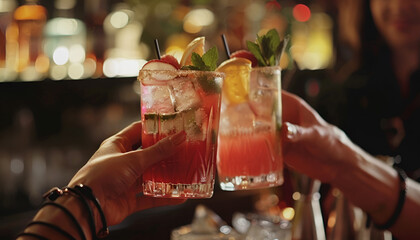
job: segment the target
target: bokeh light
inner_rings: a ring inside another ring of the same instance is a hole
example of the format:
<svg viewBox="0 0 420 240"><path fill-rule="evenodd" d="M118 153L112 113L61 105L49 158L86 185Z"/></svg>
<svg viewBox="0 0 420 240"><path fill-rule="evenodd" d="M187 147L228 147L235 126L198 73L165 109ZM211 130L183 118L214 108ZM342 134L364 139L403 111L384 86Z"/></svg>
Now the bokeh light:
<svg viewBox="0 0 420 240"><path fill-rule="evenodd" d="M57 35L73 35L77 33L79 25L78 27L78 23L79 24L77 20L72 18L57 18L55 22L54 21L51 27L55 29Z"/></svg>
<svg viewBox="0 0 420 240"><path fill-rule="evenodd" d="M290 53L300 69L307 69L311 70L324 69L331 65L333 57L333 48L332 25L331 17L324 13L314 13L308 22L301 22L295 21L292 25L292 43L290 49Z"/></svg>
<svg viewBox="0 0 420 240"><path fill-rule="evenodd" d="M184 23L183 27L185 32L192 33L196 33L200 32L203 28L204 27L211 25L214 21L214 15L210 10L203 8L199 8L201 9L196 9L192 10L186 15L184 19Z"/></svg>
<svg viewBox="0 0 420 240"><path fill-rule="evenodd" d="M68 76L72 79L81 79L84 73L84 68L82 64L80 63L73 63L69 65L68 70Z"/></svg>
<svg viewBox="0 0 420 240"><path fill-rule="evenodd" d="M85 49L83 46L79 44L74 44L76 45L72 45L69 50L69 61L72 63L80 63L84 61L85 59Z"/></svg>
<svg viewBox="0 0 420 240"><path fill-rule="evenodd" d="M67 74L67 68L65 66L61 65L55 65L51 67L50 72L50 76L52 80L61 80L65 78L66 78Z"/></svg>
<svg viewBox="0 0 420 240"><path fill-rule="evenodd" d="M109 58L105 60L103 66L103 72L105 76L110 77L116 77L118 73L118 63L116 59L113 59Z"/></svg>
<svg viewBox="0 0 420 240"><path fill-rule="evenodd" d="M297 201L298 200L301 198L301 194L298 192L294 192L292 195L293 200Z"/></svg>
<svg viewBox="0 0 420 240"><path fill-rule="evenodd" d="M282 215L284 219L289 220L289 221L293 219L295 215L295 211L294 209L290 207L287 207L282 210Z"/></svg>
<svg viewBox="0 0 420 240"><path fill-rule="evenodd" d="M139 71L142 67L147 61L142 59L135 59L113 58L109 58L107 59L106 59L103 65L103 72L106 77L130 77L137 76Z"/></svg>
<svg viewBox="0 0 420 240"><path fill-rule="evenodd" d="M308 6L307 6L303 4L297 4L293 9L293 16L297 21L301 22L305 22L309 20L311 16L311 12Z"/></svg>
<svg viewBox="0 0 420 240"><path fill-rule="evenodd" d="M96 61L94 59L90 58L86 58L83 64L84 68L84 73L83 78L88 78L93 76L96 70Z"/></svg>
<svg viewBox="0 0 420 240"><path fill-rule="evenodd" d="M180 33L182 34L175 34L169 37L166 42L166 47L165 54L168 54L173 56L180 61L182 57L185 48L189 43L191 41L191 37L184 33Z"/></svg>
<svg viewBox="0 0 420 240"><path fill-rule="evenodd" d="M50 65L49 59L46 55L42 54L38 56L35 62L35 68L37 72L42 73L47 73Z"/></svg>
<svg viewBox="0 0 420 240"><path fill-rule="evenodd" d="M329 215L327 223L327 225L329 228L333 228L335 226L336 222L336 215L337 215L336 211L332 211Z"/></svg>
<svg viewBox="0 0 420 240"><path fill-rule="evenodd" d="M69 52L68 48L64 47L61 46L56 48L53 53L53 60L55 64L59 65L63 65L67 63L69 59Z"/></svg>
<svg viewBox="0 0 420 240"><path fill-rule="evenodd" d="M17 1L7 1L1 0L0 3L0 13L6 13L11 11L16 8L17 3L15 2Z"/></svg>
<svg viewBox="0 0 420 240"><path fill-rule="evenodd" d="M14 18L17 20L23 20L42 19L46 20L46 11L47 11L43 6L39 5L23 5L19 7L18 7L14 13Z"/></svg>
<svg viewBox="0 0 420 240"><path fill-rule="evenodd" d="M86 57L85 49L82 45L78 44L74 44L76 45L71 46L69 50L69 58L70 62L75 63L80 63L84 61L85 61L85 55Z"/></svg>
<svg viewBox="0 0 420 240"><path fill-rule="evenodd" d="M117 11L111 15L110 22L113 27L119 29L124 27L128 24L129 20L129 17L127 13L122 11Z"/></svg>

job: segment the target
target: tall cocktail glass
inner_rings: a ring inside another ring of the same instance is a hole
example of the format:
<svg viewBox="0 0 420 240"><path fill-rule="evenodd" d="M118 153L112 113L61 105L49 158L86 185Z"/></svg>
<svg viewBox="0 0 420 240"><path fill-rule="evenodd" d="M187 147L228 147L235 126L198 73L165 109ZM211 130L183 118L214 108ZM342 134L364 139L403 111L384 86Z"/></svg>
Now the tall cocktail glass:
<svg viewBox="0 0 420 240"><path fill-rule="evenodd" d="M147 148L163 138L181 131L185 131L187 139L181 150L170 157L150 167L143 175L143 194L156 197L175 198L210 198L213 193L216 170L217 138L220 116L221 90L224 74L216 72L204 71L174 70L141 70L138 77L141 89L141 116L143 125L142 140L142 147Z"/></svg>
<svg viewBox="0 0 420 240"><path fill-rule="evenodd" d="M250 69L239 69L225 72L226 78L223 88L217 166L220 185L223 190L232 191L236 190L262 188L280 185L283 183L283 163L280 140L281 116L282 112L281 95L281 69L277 67L258 67ZM227 81L235 78L232 85Z"/></svg>

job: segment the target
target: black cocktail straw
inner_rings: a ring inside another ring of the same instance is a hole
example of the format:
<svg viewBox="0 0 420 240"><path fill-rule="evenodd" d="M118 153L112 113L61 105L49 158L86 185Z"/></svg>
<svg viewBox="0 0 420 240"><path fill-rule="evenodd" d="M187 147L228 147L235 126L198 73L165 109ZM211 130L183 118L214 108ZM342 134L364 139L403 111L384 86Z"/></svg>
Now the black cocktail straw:
<svg viewBox="0 0 420 240"><path fill-rule="evenodd" d="M161 59L161 55L159 46L158 39L156 39L154 40L156 53L157 54L157 58L160 60Z"/></svg>
<svg viewBox="0 0 420 240"><path fill-rule="evenodd" d="M224 34L221 35L224 46L227 56L227 58L230 58L230 52L228 44L226 38Z"/></svg>

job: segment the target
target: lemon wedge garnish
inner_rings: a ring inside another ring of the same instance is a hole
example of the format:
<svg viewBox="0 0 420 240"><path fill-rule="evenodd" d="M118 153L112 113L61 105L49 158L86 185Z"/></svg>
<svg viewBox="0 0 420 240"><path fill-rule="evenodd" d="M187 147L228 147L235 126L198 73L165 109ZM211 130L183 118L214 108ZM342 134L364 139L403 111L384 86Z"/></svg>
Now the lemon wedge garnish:
<svg viewBox="0 0 420 240"><path fill-rule="evenodd" d="M225 78L223 86L223 90L224 96L228 99L230 103L240 103L248 101L249 87L249 82L252 62L245 58L234 57L223 62L220 65L216 70L216 71L225 73Z"/></svg>
<svg viewBox="0 0 420 240"><path fill-rule="evenodd" d="M193 51L201 56L204 54L205 37L197 37L188 44L185 50L181 59L180 64L181 66L192 65L191 58Z"/></svg>

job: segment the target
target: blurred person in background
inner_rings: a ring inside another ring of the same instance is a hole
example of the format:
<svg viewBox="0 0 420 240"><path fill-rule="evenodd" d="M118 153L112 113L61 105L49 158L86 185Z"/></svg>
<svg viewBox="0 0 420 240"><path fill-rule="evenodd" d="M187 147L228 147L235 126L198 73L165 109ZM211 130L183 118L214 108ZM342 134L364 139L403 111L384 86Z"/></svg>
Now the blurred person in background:
<svg viewBox="0 0 420 240"><path fill-rule="evenodd" d="M352 203L365 211L371 218L376 227L390 230L394 236L400 240L405 239L417 239L420 235L420 223L416 220L420 214L420 184L411 179L406 177L405 173L399 169L394 169L365 151L350 140L342 130L328 123L302 99L289 93L282 92L284 126L282 138L284 153L284 161L289 167L314 179L318 179L340 190ZM420 155L416 158L420 160Z"/></svg>
<svg viewBox="0 0 420 240"><path fill-rule="evenodd" d="M328 121L336 125L346 133L349 139L378 160L393 164L404 170L411 179L420 182L420 31L420 1L416 0L343 0L331 2L336 5L334 14L336 21L335 32L337 57L333 68L326 71L324 82L319 81L321 85L319 94L314 101L303 89L316 72L311 70L305 77L303 85L299 73L291 82L290 91L297 93L306 100ZM330 191L334 184L325 184L321 187L323 212L326 220L335 213L337 197ZM366 210L351 197L343 191L345 196L352 203ZM354 231L349 224L349 230ZM326 221L325 226L329 228ZM389 179L390 183L394 180Z"/></svg>
<svg viewBox="0 0 420 240"><path fill-rule="evenodd" d="M344 102L337 112L340 116L339 126L346 132L350 139L372 155L379 156L398 156L396 164L407 172L410 177L420 181L420 52L420 0L353 0L351 1L337 1L338 7L338 24L339 42L352 52L351 59L341 69L351 74L342 74L347 78L343 85L343 96Z"/></svg>

